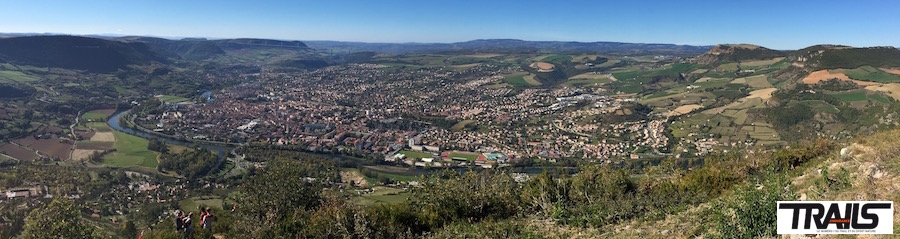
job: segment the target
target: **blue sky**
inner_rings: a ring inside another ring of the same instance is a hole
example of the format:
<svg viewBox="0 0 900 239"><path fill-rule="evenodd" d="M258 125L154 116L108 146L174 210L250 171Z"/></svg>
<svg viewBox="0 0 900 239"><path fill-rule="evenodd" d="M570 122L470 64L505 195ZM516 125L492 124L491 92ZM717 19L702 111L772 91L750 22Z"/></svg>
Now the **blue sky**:
<svg viewBox="0 0 900 239"><path fill-rule="evenodd" d="M456 42L476 39L511 38L527 40L592 41L608 41L707 45L723 43L751 43L777 49L793 49L824 43L858 46L900 46L900 1L629 1L547 1L517 0L492 1L432 0L406 1L384 0L352 1L331 0L327 1L98 1L89 0L65 1L0 1L0 32L35 32L44 33L148 35L170 37L199 37L222 38L249 37L291 40L330 40L376 42Z"/></svg>

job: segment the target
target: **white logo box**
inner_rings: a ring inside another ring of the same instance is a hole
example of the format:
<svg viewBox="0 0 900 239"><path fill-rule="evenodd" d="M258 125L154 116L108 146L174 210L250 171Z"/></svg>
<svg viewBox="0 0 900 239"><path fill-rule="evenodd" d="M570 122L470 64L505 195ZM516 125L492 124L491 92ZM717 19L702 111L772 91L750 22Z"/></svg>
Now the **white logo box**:
<svg viewBox="0 0 900 239"><path fill-rule="evenodd" d="M777 234L893 234L893 201L777 201ZM808 224L809 228L805 228Z"/></svg>

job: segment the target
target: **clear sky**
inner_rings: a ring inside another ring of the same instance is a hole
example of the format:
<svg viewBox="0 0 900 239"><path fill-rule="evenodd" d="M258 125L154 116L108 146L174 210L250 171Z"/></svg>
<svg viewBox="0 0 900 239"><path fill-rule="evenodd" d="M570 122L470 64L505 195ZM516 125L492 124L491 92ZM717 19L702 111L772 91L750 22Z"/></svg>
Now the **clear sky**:
<svg viewBox="0 0 900 239"><path fill-rule="evenodd" d="M198 37L221 38L247 37L292 40L329 40L375 42L456 42L477 39L510 38L528 40L591 41L607 41L709 45L723 43L751 43L777 49L795 49L825 43L858 46L900 46L900 1L830 1L769 0L757 1L639 1L633 0L599 1L500 0L496 1L430 0L403 1L387 0L344 1L338 0L308 1L240 1L94 0L57 1L31 0L24 1L0 0L0 32L145 35L169 37Z"/></svg>

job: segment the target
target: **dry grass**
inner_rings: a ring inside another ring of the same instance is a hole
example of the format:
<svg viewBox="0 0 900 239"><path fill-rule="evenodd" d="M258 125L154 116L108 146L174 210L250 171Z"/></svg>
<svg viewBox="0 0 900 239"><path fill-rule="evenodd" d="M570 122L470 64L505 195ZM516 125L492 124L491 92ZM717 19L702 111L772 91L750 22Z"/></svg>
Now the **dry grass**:
<svg viewBox="0 0 900 239"><path fill-rule="evenodd" d="M101 151L99 150L77 149L75 149L72 154L72 160L84 160L88 159L91 154L97 151Z"/></svg>
<svg viewBox="0 0 900 239"><path fill-rule="evenodd" d="M758 89L765 88L772 88L773 86L768 81L767 77L764 75L755 75L757 76L752 76L744 78L739 78L737 79L742 79L744 80L744 84L746 84L752 88Z"/></svg>
<svg viewBox="0 0 900 239"><path fill-rule="evenodd" d="M849 77L842 73L833 73L826 70L820 70L811 73L801 81L806 84L816 84L820 82L832 79L836 79L848 81L852 81Z"/></svg>
<svg viewBox="0 0 900 239"><path fill-rule="evenodd" d="M832 154L827 154L811 161L809 165L795 174L791 173L791 182L790 189L798 196L797 200L813 201L817 200L834 201L866 201L871 200L900 202L900 163L896 160L900 155L900 144L896 143L900 136L900 128L867 136L860 137L842 149L835 150ZM734 196L726 193L723 197L695 206L691 206L685 210L677 213L666 215L664 219L654 220L634 220L611 226L610 233L602 234L602 238L685 238L696 237L698 233L710 232L711 228L703 227L703 223L709 223L712 219L708 217L716 206ZM826 235L811 237L785 235L779 238L845 238ZM843 187L829 186L829 181L842 178L848 184ZM900 211L895 210L893 220L896 224L900 219ZM825 179L826 171L829 176ZM842 155L842 151L847 153Z"/></svg>
<svg viewBox="0 0 900 239"><path fill-rule="evenodd" d="M878 68L881 70L885 72L893 74L900 75L900 69L888 68Z"/></svg>
<svg viewBox="0 0 900 239"><path fill-rule="evenodd" d="M113 133L111 132L97 132L92 136L90 140L93 141L101 141L110 142L115 141L115 138Z"/></svg>
<svg viewBox="0 0 900 239"><path fill-rule="evenodd" d="M542 62L537 62L533 63L529 66L531 67L538 70L540 72L549 72L553 70L554 69L554 65L550 63Z"/></svg>
<svg viewBox="0 0 900 239"><path fill-rule="evenodd" d="M875 84L866 86L865 89L873 91L881 92L885 92L886 93L890 96L895 99L900 100L900 83L892 83L888 84Z"/></svg>
<svg viewBox="0 0 900 239"><path fill-rule="evenodd" d="M340 175L342 183L348 184L353 183L351 184L357 185L364 188L368 188L370 186L369 184L361 174L356 170L345 170L347 171L341 170Z"/></svg>
<svg viewBox="0 0 900 239"><path fill-rule="evenodd" d="M677 116L689 113L693 111L703 107L703 106L696 104L692 104L688 105L682 105L667 113L667 116L671 117L673 116Z"/></svg>
<svg viewBox="0 0 900 239"><path fill-rule="evenodd" d="M740 101L741 101L754 98L759 98L763 100L767 100L771 98L772 97L772 93L778 89L775 88L764 88L766 89L762 89L751 91L747 97L741 99Z"/></svg>
<svg viewBox="0 0 900 239"><path fill-rule="evenodd" d="M535 86L541 85L543 84L534 77L536 76L532 74L528 74L523 77L523 79L529 84Z"/></svg>
<svg viewBox="0 0 900 239"><path fill-rule="evenodd" d="M780 61L784 59L784 57L777 57L779 58L768 59L770 60L765 60L751 61L741 62L741 66L754 67L771 65Z"/></svg>

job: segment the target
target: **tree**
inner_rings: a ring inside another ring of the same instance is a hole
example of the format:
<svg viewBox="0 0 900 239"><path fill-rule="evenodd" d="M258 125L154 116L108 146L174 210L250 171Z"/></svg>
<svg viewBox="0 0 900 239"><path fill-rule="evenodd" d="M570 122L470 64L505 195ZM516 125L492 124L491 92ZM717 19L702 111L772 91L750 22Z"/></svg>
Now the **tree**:
<svg viewBox="0 0 900 239"><path fill-rule="evenodd" d="M94 229L82 221L79 210L74 204L72 200L65 198L57 198L48 205L42 208L36 209L30 213L26 219L22 237L27 239L34 238L96 238L94 234Z"/></svg>
<svg viewBox="0 0 900 239"><path fill-rule="evenodd" d="M235 227L236 231L247 237L264 238L270 238L275 235L284 235L299 234L303 229L306 216L319 205L322 198L321 191L328 180L325 176L328 170L322 170L313 162L277 159L271 161L261 173L252 177L245 183L241 185L235 200L237 207Z"/></svg>
<svg viewBox="0 0 900 239"><path fill-rule="evenodd" d="M138 232L136 227L133 221L130 220L123 223L121 228L120 229L120 235L121 235L126 238L135 238L138 236Z"/></svg>

